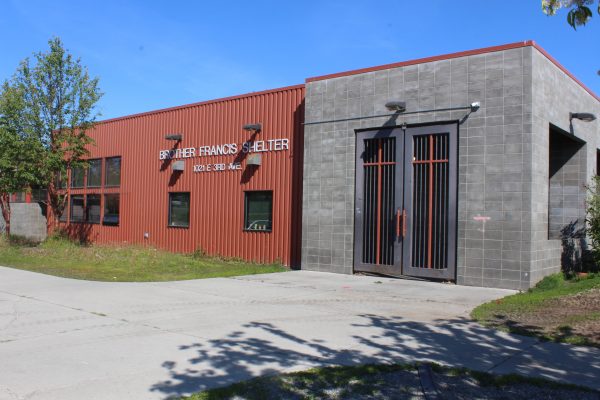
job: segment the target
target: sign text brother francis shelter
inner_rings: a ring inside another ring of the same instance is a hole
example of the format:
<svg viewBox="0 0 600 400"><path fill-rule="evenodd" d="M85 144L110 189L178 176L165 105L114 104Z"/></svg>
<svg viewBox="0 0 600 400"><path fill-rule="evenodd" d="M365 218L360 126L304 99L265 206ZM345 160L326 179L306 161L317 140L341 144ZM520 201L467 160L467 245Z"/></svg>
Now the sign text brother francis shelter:
<svg viewBox="0 0 600 400"><path fill-rule="evenodd" d="M217 145L193 147L165 150L160 150L159 155L159 160L170 160L223 155L234 155L240 152L245 153L256 153L289 150L289 139L285 138L279 138L260 141L251 141L242 143L240 147L237 143L230 143ZM241 170L241 166L238 162L227 165L223 163L213 164L204 164L194 165L194 172L203 172L233 170Z"/></svg>

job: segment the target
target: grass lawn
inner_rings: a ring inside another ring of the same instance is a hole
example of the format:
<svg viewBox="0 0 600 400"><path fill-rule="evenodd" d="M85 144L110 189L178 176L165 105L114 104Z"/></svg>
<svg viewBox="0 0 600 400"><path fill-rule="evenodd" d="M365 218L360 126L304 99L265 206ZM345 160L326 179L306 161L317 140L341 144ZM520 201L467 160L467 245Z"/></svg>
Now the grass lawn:
<svg viewBox="0 0 600 400"><path fill-rule="evenodd" d="M306 371L272 376L260 377L221 388L208 390L185 398L192 400L222 400L317 399L383 399L426 398L421 381L423 371L442 399L524 399L531 400L557 398L597 399L598 393L590 389L569 385L564 385L545 380L514 375L496 376L485 373L456 368L448 368L433 364L420 369L414 365L397 365L371 365L352 367L334 367L316 368Z"/></svg>
<svg viewBox="0 0 600 400"><path fill-rule="evenodd" d="M564 274L555 274L544 279L533 288L526 292L513 295L481 305L472 311L471 316L476 320L484 325L515 333L535 336L547 340L600 347L600 274L591 274L581 278L565 279Z"/></svg>
<svg viewBox="0 0 600 400"><path fill-rule="evenodd" d="M40 244L34 246L14 241L9 242L5 237L0 237L0 265L63 277L88 280L122 282L166 281L235 276L286 271L287 269L278 264L264 264L250 263L238 260L225 260L217 257L197 256L173 253L140 246L103 246L99 245L83 246L61 238L51 238Z"/></svg>

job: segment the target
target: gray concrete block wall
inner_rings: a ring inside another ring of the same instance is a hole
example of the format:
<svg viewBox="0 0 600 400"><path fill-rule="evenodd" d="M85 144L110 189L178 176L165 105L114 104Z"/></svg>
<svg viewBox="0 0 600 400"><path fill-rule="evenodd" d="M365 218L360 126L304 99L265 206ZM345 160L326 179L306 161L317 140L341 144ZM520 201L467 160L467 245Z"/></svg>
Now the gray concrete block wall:
<svg viewBox="0 0 600 400"><path fill-rule="evenodd" d="M600 102L589 93L537 49L532 49L533 92L533 101L532 126L533 130L532 163L532 188L537 195L531 198L532 220L532 252L530 286L534 284L546 275L559 271L561 266L562 245L560 240L548 240L549 186L549 132L551 124L565 132L585 141L585 145L580 151L580 171L578 215L581 219L585 210L583 185L589 182L596 173L596 151L600 143L600 124L598 120L591 123L575 120L571 124L569 120L569 112L593 112L600 118ZM562 221L568 224L569 218Z"/></svg>
<svg viewBox="0 0 600 400"><path fill-rule="evenodd" d="M458 284L523 289L530 285L532 202L532 47L515 49L370 72L307 83L305 143L302 268L321 271L352 273L354 202L354 157L355 129L377 127L389 122L387 118L311 125L310 122L389 113L383 105L390 99L407 101L407 112L429 109L465 106L474 101L481 101L481 108L459 127L459 166L457 280ZM466 112L435 112L401 115L392 124L444 121L461 119ZM473 219L479 216L486 216L491 219L485 225Z"/></svg>
<svg viewBox="0 0 600 400"><path fill-rule="evenodd" d="M42 241L46 239L47 235L47 221L39 204L35 203L11 203L11 234L21 236L34 241ZM4 232L5 222L0 214L0 232Z"/></svg>
<svg viewBox="0 0 600 400"><path fill-rule="evenodd" d="M530 212L526 202L531 195L528 151L531 145L530 111L531 87L530 56L529 47L468 57L468 101L482 100L482 112L473 115L461 129L459 185L459 251L457 278L459 284L520 289L527 287L529 267L527 260L530 223ZM473 220L478 216L489 217L485 223Z"/></svg>

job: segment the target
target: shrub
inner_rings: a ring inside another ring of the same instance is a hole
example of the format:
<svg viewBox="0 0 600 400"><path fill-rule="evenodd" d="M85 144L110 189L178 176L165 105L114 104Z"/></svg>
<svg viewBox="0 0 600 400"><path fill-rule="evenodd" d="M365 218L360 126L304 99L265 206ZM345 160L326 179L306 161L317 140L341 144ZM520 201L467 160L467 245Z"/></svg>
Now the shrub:
<svg viewBox="0 0 600 400"><path fill-rule="evenodd" d="M595 263L594 269L598 269L598 265L600 262L600 176L595 176L593 179L591 184L587 186L586 211L586 233L590 240L590 242L593 259Z"/></svg>

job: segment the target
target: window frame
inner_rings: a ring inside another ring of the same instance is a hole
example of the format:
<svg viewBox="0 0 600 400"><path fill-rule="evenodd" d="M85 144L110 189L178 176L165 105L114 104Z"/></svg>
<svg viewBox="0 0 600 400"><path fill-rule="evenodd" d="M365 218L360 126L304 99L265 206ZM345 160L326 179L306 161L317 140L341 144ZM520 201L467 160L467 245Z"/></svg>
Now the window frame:
<svg viewBox="0 0 600 400"><path fill-rule="evenodd" d="M69 188L68 170L67 172L65 169L64 174L61 170L55 175L55 179L54 183L56 190L65 190Z"/></svg>
<svg viewBox="0 0 600 400"><path fill-rule="evenodd" d="M121 182L122 162L122 157L120 156L113 156L111 157L106 157L105 156L103 165L104 163L103 169L104 175L103 179L104 187L110 188L119 187L121 186ZM109 176L108 172L108 168L110 161L115 159L119 159L119 180L118 184L109 184L107 180Z"/></svg>
<svg viewBox="0 0 600 400"><path fill-rule="evenodd" d="M97 193L90 193L85 195L85 203L84 201L85 207L84 206L85 221L83 222L90 224L100 224L102 220L102 198L101 194ZM97 221L91 221L90 218L89 197L97 197L99 202L98 203L99 210L98 219Z"/></svg>
<svg viewBox="0 0 600 400"><path fill-rule="evenodd" d="M120 202L120 193L104 193L103 196L103 200L102 213L101 224L104 226L119 226L120 224L120 213L121 209ZM116 196L118 200L118 212L117 214L118 218L116 223L106 221L107 210L106 208L108 203L107 200L107 196Z"/></svg>
<svg viewBox="0 0 600 400"><path fill-rule="evenodd" d="M90 188L101 188L102 186L103 181L102 177L103 169L103 159L101 158L96 158L94 159L89 159L87 160L88 164L88 168L86 170L85 174L86 178L85 187ZM96 185L90 185L90 177L91 163L93 162L99 162L99 175L98 184Z"/></svg>
<svg viewBox="0 0 600 400"><path fill-rule="evenodd" d="M67 223L67 225L70 221L70 204L71 198L72 197L67 194L64 195L68 197L65 201L65 204L61 215L58 219L59 224L60 223Z"/></svg>
<svg viewBox="0 0 600 400"><path fill-rule="evenodd" d="M83 194L72 194L70 195L69 204L69 217L68 219L69 223L87 223L86 220L86 196ZM79 199L80 197L83 201L83 212L82 219L80 220L74 220L73 217L73 202L75 199Z"/></svg>
<svg viewBox="0 0 600 400"><path fill-rule="evenodd" d="M85 169L80 166L70 167L70 178L69 187L73 189L82 189L86 187L86 184L85 179L87 174ZM75 186L75 182L74 177L77 170L81 171L81 186Z"/></svg>
<svg viewBox="0 0 600 400"><path fill-rule="evenodd" d="M273 232L273 212L274 194L274 190L248 190L244 192L244 205L243 232L252 232L269 233ZM269 218L270 225L270 229L248 229L249 224L248 217L249 195L256 194L265 194L265 193L270 195L270 220Z"/></svg>
<svg viewBox="0 0 600 400"><path fill-rule="evenodd" d="M187 191L188 192L168 192L168 219L167 228L180 228L187 229L190 227L191 215L191 192ZM188 205L188 216L187 225L176 225L172 223L172 195L180 195L182 194L187 195Z"/></svg>

